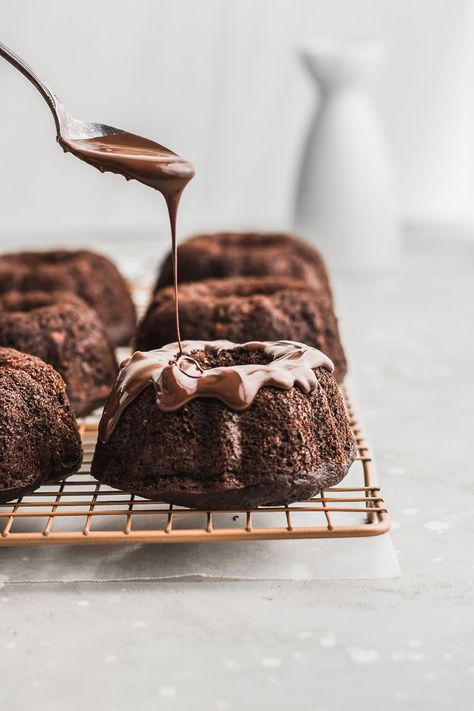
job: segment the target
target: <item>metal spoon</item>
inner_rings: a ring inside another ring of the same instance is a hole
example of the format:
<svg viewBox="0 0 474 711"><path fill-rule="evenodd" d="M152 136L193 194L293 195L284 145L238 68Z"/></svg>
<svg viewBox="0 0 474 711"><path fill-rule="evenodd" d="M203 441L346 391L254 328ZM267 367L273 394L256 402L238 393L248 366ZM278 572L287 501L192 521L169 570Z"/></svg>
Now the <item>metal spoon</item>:
<svg viewBox="0 0 474 711"><path fill-rule="evenodd" d="M60 101L47 85L30 66L17 55L3 44L0 42L0 55L20 72L35 86L47 103L53 115L56 127L57 138L58 142L61 136L67 139L84 139L119 133L122 131L114 127L99 123L87 122L77 119L69 114Z"/></svg>
<svg viewBox="0 0 474 711"><path fill-rule="evenodd" d="M0 55L19 71L35 86L47 103L53 115L56 127L56 139L63 149L102 171L109 171L123 175L128 179L133 178L162 192L168 203L168 196L181 193L184 187L194 175L194 167L173 152L158 143L112 126L104 124L79 120L71 115L47 85L29 65L0 42Z"/></svg>

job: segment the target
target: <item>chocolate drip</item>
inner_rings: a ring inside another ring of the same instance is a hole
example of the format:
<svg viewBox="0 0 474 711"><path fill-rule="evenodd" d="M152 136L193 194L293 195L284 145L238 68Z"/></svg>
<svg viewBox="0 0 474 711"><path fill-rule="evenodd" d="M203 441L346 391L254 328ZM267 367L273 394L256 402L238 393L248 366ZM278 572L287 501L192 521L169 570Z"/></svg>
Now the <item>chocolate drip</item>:
<svg viewBox="0 0 474 711"><path fill-rule="evenodd" d="M297 385L305 394L313 391L317 385L317 377L314 371L321 366L333 372L333 365L330 359L317 349L293 341L253 342L238 345L225 340L209 341L184 341L182 354L178 343L168 345L161 349L147 352L138 351L122 363L119 375L103 414L99 427L99 437L104 442L108 441L123 411L148 385L153 384L155 388L157 406L164 411L177 410L194 398L203 397L217 398L233 409L239 411L249 408L261 387L272 386L287 390ZM267 364L250 364L202 369L190 354L201 352L229 350L246 349L250 351L261 351L270 359Z"/></svg>
<svg viewBox="0 0 474 711"><path fill-rule="evenodd" d="M179 320L179 300L178 287L176 225L179 202L184 188L194 175L194 169L192 165L165 147L148 139L123 131L89 139L67 139L60 137L59 141L64 150L104 172L111 172L123 175L127 180L134 179L161 192L167 204L171 230L177 340L179 345L179 355L182 355L181 338Z"/></svg>

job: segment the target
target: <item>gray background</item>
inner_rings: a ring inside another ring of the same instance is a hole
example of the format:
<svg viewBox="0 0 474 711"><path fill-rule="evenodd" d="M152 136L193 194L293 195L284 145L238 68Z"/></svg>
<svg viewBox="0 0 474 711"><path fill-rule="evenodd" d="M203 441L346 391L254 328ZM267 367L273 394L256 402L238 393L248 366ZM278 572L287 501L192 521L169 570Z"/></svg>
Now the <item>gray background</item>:
<svg viewBox="0 0 474 711"><path fill-rule="evenodd" d="M402 219L412 222L473 223L474 157L474 6L473 0L198 0L83 0L73 8L62 0L2 0L0 7L0 39L31 63L48 81L69 110L79 118L111 124L157 140L192 161L197 168L196 177L184 197L181 221L185 231L238 226L287 227L291 221L294 187L304 139L317 98L313 84L297 55L300 48L316 37L378 37L387 49L385 59L373 83L372 95L389 141L398 178ZM38 230L65 231L77 226L107 229L166 226L166 218L150 191L89 169L69 156L65 159L54 143L54 126L47 107L26 80L6 65L0 65L0 154L6 170L0 171L1 207L0 240L19 230L38 238ZM27 155L34 165L26 192L24 184L24 160ZM13 138L22 134L23 145Z"/></svg>

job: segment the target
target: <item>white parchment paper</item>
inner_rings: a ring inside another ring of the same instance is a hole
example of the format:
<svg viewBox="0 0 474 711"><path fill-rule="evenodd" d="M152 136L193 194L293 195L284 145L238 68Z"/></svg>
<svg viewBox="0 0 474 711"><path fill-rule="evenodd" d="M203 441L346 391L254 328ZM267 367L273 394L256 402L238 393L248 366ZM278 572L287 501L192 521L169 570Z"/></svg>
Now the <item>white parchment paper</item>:
<svg viewBox="0 0 474 711"><path fill-rule="evenodd" d="M43 582L155 580L199 578L249 580L283 580L365 578L385 578L399 576L400 570L389 533L381 536L358 538L255 541L242 542L176 543L172 544L60 546L0 548L0 582ZM285 525L284 513L253 514L254 525L280 527ZM243 513L235 522L231 514L216 515L212 516L214 528L222 527L243 526ZM315 525L314 513L292 513L293 526ZM360 463L355 463L343 484L357 486L361 484ZM354 523L354 514L331 514L336 524ZM92 526L104 530L113 525L109 517L96 517ZM56 518L53 530L61 530L72 525L70 519ZM197 515L188 524L204 528L206 524L204 515ZM27 518L20 521L21 530L30 530L35 521ZM151 515L145 519L143 526L152 528L159 524ZM177 516L175 526L185 525ZM323 515L319 514L318 524L322 523Z"/></svg>

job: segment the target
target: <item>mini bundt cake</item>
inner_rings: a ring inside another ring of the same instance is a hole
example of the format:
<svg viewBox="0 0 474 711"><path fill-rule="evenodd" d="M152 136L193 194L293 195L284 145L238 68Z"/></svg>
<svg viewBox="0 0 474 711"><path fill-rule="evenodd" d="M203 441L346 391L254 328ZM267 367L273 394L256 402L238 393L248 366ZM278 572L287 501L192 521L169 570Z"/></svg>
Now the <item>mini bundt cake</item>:
<svg viewBox="0 0 474 711"><path fill-rule="evenodd" d="M112 345L125 345L130 342L136 328L136 318L135 309L125 281L114 264L106 257L91 251L83 250L77 251L54 250L41 252L23 252L0 255L0 294L12 291L67 291L75 293L97 312L103 323Z"/></svg>
<svg viewBox="0 0 474 711"><path fill-rule="evenodd" d="M185 341L181 357L176 343L148 353L137 352L122 364L120 373L100 422L99 437L92 465L92 474L103 483L140 496L189 507L227 509L244 509L264 505L282 505L307 498L339 482L346 474L356 455L354 442L339 389L331 373L332 362L318 350L295 342L255 342L238 345L225 341L203 342Z"/></svg>
<svg viewBox="0 0 474 711"><path fill-rule="evenodd" d="M73 411L69 403L64 384L59 374L51 367L36 357L6 348L0 348L0 502L6 502L28 493L44 483L58 481L74 473L79 469L82 459L81 442Z"/></svg>
<svg viewBox="0 0 474 711"><path fill-rule="evenodd" d="M309 286L305 283L284 277L242 277L225 279L212 279L180 285L180 320L181 332L186 339L214 340L223 338L238 343L259 339L272 340L288 339L303 342L326 353L334 363L336 380L342 381L348 369L331 301L324 289ZM174 294L173 287L165 287L156 292L137 330L136 348L140 350L153 350L173 341L176 333Z"/></svg>
<svg viewBox="0 0 474 711"><path fill-rule="evenodd" d="M78 417L87 414L106 401L115 380L117 367L114 354L106 335L103 325L96 312L75 295L70 293L20 292L11 292L6 295L0 295L0 347L8 347L37 356L57 370L64 380L70 401Z"/></svg>
<svg viewBox="0 0 474 711"><path fill-rule="evenodd" d="M213 234L204 234L193 237L178 246L179 277L181 282L192 282L210 278L223 278L243 276L283 276L304 281L313 286L323 288L331 298L330 282L324 262L318 251L297 237L283 233L224 232ZM173 280L171 254L167 256L163 264L155 288L172 285Z"/></svg>

